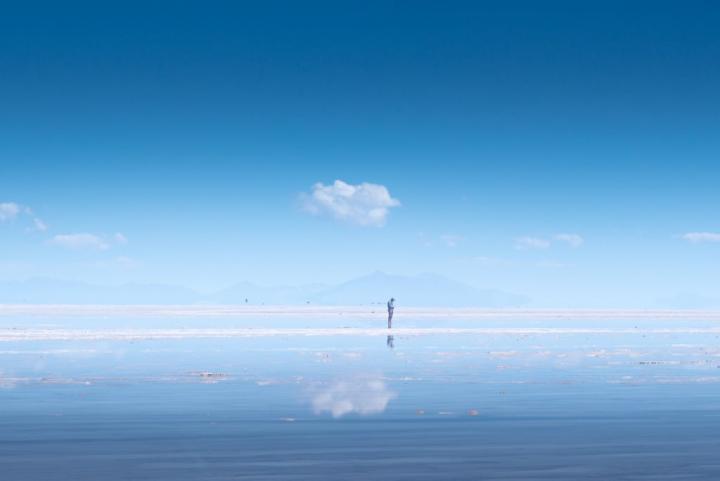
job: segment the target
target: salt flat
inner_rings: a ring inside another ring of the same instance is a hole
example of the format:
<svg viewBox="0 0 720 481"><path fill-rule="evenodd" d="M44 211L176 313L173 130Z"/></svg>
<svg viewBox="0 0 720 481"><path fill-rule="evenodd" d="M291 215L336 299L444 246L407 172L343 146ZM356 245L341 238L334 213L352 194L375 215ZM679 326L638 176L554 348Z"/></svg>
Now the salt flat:
<svg viewBox="0 0 720 481"><path fill-rule="evenodd" d="M357 318L368 319L375 319L384 315L385 309L383 305L371 306L270 306L238 305L50 305L0 304L0 317L21 316L104 316L112 317L125 316L172 317L236 317L269 318L287 316L306 318L313 317L334 317L350 315ZM532 309L446 308L400 307L396 311L396 315L417 318L435 318L512 319L651 319L697 319L720 320L720 310L640 309Z"/></svg>
<svg viewBox="0 0 720 481"><path fill-rule="evenodd" d="M556 328L510 328L395 328L391 330L379 328L370 329L354 328L309 328L303 329L281 328L201 329L128 329L124 330L104 329L81 330L77 329L0 329L0 341L100 340L142 340L227 338L289 336L399 336L477 335L570 335L579 334L596 335L629 334L635 335L658 334L707 334L720 335L720 327L710 328Z"/></svg>
<svg viewBox="0 0 720 481"><path fill-rule="evenodd" d="M577 335L720 334L720 311L670 310L570 310L402 308L397 310L393 330L386 329L386 312L380 307L366 306L332 307L298 306L141 306L1 305L0 310L0 341L190 339L260 337L299 337L366 336L511 335Z"/></svg>

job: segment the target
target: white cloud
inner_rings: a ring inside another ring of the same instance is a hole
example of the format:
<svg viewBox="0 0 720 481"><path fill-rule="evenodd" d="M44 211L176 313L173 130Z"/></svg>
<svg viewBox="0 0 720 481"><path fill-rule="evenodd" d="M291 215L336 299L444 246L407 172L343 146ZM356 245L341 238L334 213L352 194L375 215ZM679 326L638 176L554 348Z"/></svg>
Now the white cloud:
<svg viewBox="0 0 720 481"><path fill-rule="evenodd" d="M116 233L112 236L98 235L87 233L73 233L69 234L59 234L54 236L46 241L47 243L71 249L86 250L106 250L110 248L114 245L121 245L129 243L127 237L121 233ZM24 229L28 232L45 232L50 228L43 220L36 216L32 208L13 202L2 202L0 205L0 222L12 220L18 218L31 224Z"/></svg>
<svg viewBox="0 0 720 481"><path fill-rule="evenodd" d="M142 267L142 263L132 258L125 256L120 256L110 259L105 259L96 261L93 265L98 268L107 269L132 270L137 269Z"/></svg>
<svg viewBox="0 0 720 481"><path fill-rule="evenodd" d="M691 232L683 235L682 238L687 241L693 243L716 242L720 242L720 233L702 232Z"/></svg>
<svg viewBox="0 0 720 481"><path fill-rule="evenodd" d="M22 209L21 206L16 203L12 202L4 202L0 204L0 221L5 221L14 219Z"/></svg>
<svg viewBox="0 0 720 481"><path fill-rule="evenodd" d="M114 259L115 264L123 268L132 269L139 267L141 263L129 257L121 256Z"/></svg>
<svg viewBox="0 0 720 481"><path fill-rule="evenodd" d="M424 247L429 247L433 246L433 242L432 239L422 232L420 232L416 235Z"/></svg>
<svg viewBox="0 0 720 481"><path fill-rule="evenodd" d="M317 392L312 399L312 404L316 415L325 412L330 412L335 419L351 413L366 415L380 413L385 410L390 400L395 398L396 394L389 390L383 380L379 378L357 378L352 380L338 381Z"/></svg>
<svg viewBox="0 0 720 481"><path fill-rule="evenodd" d="M434 236L429 236L422 232L418 233L418 238L424 247L432 247L438 244L443 244L447 247L452 248L456 247L466 239L462 236L453 234L444 234L436 237Z"/></svg>
<svg viewBox="0 0 720 481"><path fill-rule="evenodd" d="M556 241L565 243L571 247L574 248L580 247L584 242L584 238L578 234L572 233L561 233L553 235L551 239L527 236L515 238L515 248L519 250L538 249L546 249L550 248L553 242L551 241Z"/></svg>
<svg viewBox="0 0 720 481"><path fill-rule="evenodd" d="M0 204L0 222L11 220L13 220L20 215L26 216L32 218L32 227L27 228L28 231L46 231L48 228L46 224L40 219L34 216L33 210L30 207L21 205L14 202L5 202Z"/></svg>
<svg viewBox="0 0 720 481"><path fill-rule="evenodd" d="M580 246L584 243L584 238L577 234L566 233L562 233L554 236L555 240L567 243L570 247L576 248Z"/></svg>
<svg viewBox="0 0 720 481"><path fill-rule="evenodd" d="M542 238L532 237L520 237L515 239L515 248L520 250L533 249L546 249L550 247L550 241Z"/></svg>
<svg viewBox="0 0 720 481"><path fill-rule="evenodd" d="M48 228L48 227L41 219L37 218L33 218L34 231L35 230L45 232Z"/></svg>
<svg viewBox="0 0 720 481"><path fill-rule="evenodd" d="M512 261L500 258L489 256L476 256L471 259L472 261L484 267L505 267L513 265Z"/></svg>
<svg viewBox="0 0 720 481"><path fill-rule="evenodd" d="M452 248L456 247L459 243L463 241L465 239L461 236L449 234L440 236L440 239L444 242L446 246Z"/></svg>
<svg viewBox="0 0 720 481"><path fill-rule="evenodd" d="M567 267L570 265L558 261L552 260L542 260L535 263L535 266L541 268L562 268Z"/></svg>
<svg viewBox="0 0 720 481"><path fill-rule="evenodd" d="M93 234L85 233L78 233L76 234L62 234L56 235L48 242L52 244L67 248L81 250L106 250L110 248L110 245L101 237Z"/></svg>
<svg viewBox="0 0 720 481"><path fill-rule="evenodd" d="M304 210L315 215L329 215L339 220L348 222L363 226L381 226L385 224L391 208L399 206L400 202L396 199L392 198L387 188L383 185L368 183L363 183L356 185L352 185L338 179L331 185L325 185L321 183L316 183L309 194L305 193L300 195Z"/></svg>
<svg viewBox="0 0 720 481"><path fill-rule="evenodd" d="M128 241L124 234L118 233L110 237L103 236L87 233L76 233L74 234L62 234L56 235L49 240L48 243L71 249L82 250L107 250L111 248L113 244L126 244Z"/></svg>

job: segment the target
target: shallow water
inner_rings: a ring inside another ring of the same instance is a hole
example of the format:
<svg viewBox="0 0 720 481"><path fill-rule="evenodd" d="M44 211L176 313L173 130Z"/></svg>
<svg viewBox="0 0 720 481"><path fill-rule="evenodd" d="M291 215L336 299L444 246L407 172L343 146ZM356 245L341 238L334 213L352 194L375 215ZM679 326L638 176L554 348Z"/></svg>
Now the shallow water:
<svg viewBox="0 0 720 481"><path fill-rule="evenodd" d="M376 335L309 336L287 335L200 339L112 340L33 340L0 342L0 463L3 480L51 480L410 479L572 480L583 479L720 479L720 345L715 334L682 330L687 327L715 328L711 320L562 321L562 326L638 326L638 333L450 334L404 335L399 329L392 339ZM502 327L542 326L544 321L503 320ZM683 329L678 332L651 333L655 326ZM314 320L306 319L301 327L315 328ZM174 324L164 319L155 326L166 327ZM463 326L481 326L465 318ZM208 321L190 321L205 327ZM428 327L419 320L413 327ZM443 319L442 326L456 325Z"/></svg>

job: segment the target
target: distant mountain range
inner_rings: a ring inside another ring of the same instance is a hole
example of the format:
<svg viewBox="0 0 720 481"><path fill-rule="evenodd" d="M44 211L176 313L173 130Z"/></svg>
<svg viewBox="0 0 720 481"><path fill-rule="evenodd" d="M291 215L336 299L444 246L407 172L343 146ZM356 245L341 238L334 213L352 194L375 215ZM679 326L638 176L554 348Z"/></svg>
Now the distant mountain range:
<svg viewBox="0 0 720 481"><path fill-rule="evenodd" d="M477 289L469 285L434 274L423 274L416 276L389 275L381 272L376 272L369 275L354 279L336 286L317 292L313 299L320 304L338 305L384 303L391 296L396 298L398 302L408 306L477 307L502 307L521 306L528 303L528 299L522 296L491 289Z"/></svg>
<svg viewBox="0 0 720 481"><path fill-rule="evenodd" d="M317 284L300 286L283 286L267 287L245 282L206 295L185 287L160 284L140 284L132 283L114 286L89 284L84 282L37 278L21 281L0 282L0 303L58 304L240 304L267 305L317 304L322 305L355 305L384 304L392 295L401 305L427 307L521 307L530 301L523 296L490 289L477 289L469 285L434 274L423 274L416 276L400 276L376 272L335 286L329 286Z"/></svg>

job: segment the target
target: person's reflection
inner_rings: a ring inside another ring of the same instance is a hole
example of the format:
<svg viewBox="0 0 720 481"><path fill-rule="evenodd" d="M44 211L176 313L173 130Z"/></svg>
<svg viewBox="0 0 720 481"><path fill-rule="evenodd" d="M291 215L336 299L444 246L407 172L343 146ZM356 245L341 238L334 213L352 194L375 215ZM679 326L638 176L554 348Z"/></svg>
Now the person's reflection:
<svg viewBox="0 0 720 481"><path fill-rule="evenodd" d="M386 344L387 342L387 347L390 349L394 349L394 336L388 334Z"/></svg>

